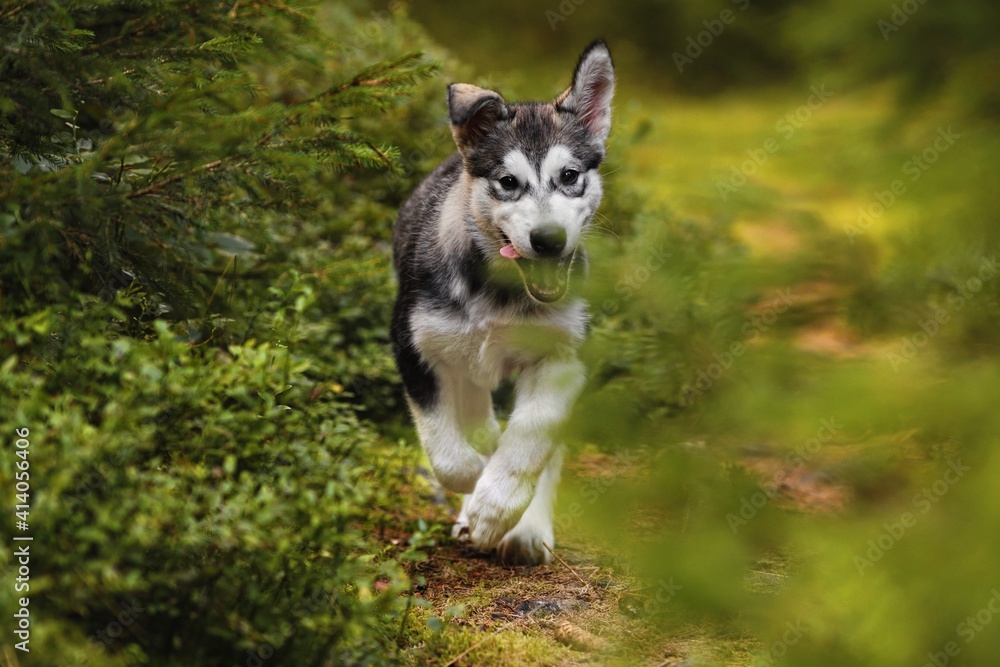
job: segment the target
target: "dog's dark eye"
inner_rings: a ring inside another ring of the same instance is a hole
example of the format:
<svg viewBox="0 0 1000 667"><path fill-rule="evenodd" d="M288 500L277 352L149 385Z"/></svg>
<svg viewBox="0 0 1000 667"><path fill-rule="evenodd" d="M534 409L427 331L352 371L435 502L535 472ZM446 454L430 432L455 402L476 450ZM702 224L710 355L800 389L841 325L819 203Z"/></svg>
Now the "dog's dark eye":
<svg viewBox="0 0 1000 667"><path fill-rule="evenodd" d="M500 178L499 182L502 188L509 191L517 189L518 185L518 180L514 177L509 175Z"/></svg>
<svg viewBox="0 0 1000 667"><path fill-rule="evenodd" d="M562 185L569 186L573 185L577 182L579 175L579 171L572 169L564 169L560 176L560 180Z"/></svg>

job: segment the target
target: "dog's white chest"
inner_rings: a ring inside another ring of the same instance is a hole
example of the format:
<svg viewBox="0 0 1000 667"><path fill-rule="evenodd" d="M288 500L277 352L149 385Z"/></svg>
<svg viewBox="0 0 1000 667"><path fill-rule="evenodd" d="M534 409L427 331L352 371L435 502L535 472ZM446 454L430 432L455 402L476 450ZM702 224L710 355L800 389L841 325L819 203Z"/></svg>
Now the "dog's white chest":
<svg viewBox="0 0 1000 667"><path fill-rule="evenodd" d="M511 327L493 323L473 323L462 318L416 311L412 320L414 342L422 357L432 364L443 364L449 367L462 369L464 375L476 384L491 390L520 364L525 361L509 343Z"/></svg>
<svg viewBox="0 0 1000 667"><path fill-rule="evenodd" d="M420 309L415 310L411 319L413 340L422 357L432 365L442 364L459 370L475 384L488 389L494 389L502 379L521 367L536 363L542 358L559 351L560 346L571 346L583 336L586 318L585 307L581 302L553 316L527 322L491 319L474 320L460 315Z"/></svg>

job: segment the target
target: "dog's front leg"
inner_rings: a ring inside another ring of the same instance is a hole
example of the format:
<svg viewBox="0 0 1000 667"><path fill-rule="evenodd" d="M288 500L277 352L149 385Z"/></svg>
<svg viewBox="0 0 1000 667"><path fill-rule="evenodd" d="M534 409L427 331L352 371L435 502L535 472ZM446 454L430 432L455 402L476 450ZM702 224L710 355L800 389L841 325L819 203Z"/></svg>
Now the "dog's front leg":
<svg viewBox="0 0 1000 667"><path fill-rule="evenodd" d="M506 429L500 437L498 448L487 464L466 507L472 541L479 549L488 550L497 546L503 536L517 524L534 497L540 475L549 463L553 453L552 433L565 419L584 382L584 366L574 357L561 356L545 359L535 366L524 369L516 382L515 404Z"/></svg>
<svg viewBox="0 0 1000 667"><path fill-rule="evenodd" d="M454 369L440 365L433 370L438 388L438 396L432 405L422 408L410 403L417 430L435 476L444 487L454 492L467 494L472 492L499 437L499 426L494 416L490 392L474 384Z"/></svg>

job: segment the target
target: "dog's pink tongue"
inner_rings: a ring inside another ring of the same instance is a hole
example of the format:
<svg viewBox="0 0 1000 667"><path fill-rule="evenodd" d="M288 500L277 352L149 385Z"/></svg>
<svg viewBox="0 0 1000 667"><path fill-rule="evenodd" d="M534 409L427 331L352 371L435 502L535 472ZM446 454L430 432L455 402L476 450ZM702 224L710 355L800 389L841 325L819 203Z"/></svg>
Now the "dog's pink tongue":
<svg viewBox="0 0 1000 667"><path fill-rule="evenodd" d="M500 253L503 257L511 259L516 259L521 256L512 244L507 244L500 249Z"/></svg>

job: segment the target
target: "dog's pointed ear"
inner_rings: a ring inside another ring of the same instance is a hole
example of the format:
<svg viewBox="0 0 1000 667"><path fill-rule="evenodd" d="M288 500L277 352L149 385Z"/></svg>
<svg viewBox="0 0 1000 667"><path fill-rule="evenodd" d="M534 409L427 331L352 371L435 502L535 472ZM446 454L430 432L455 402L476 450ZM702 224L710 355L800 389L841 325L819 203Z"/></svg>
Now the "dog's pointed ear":
<svg viewBox="0 0 1000 667"><path fill-rule="evenodd" d="M469 84L458 83L449 85L447 99L452 133L457 146L461 152L481 140L498 121L508 118L510 112L506 103L498 93Z"/></svg>
<svg viewBox="0 0 1000 667"><path fill-rule="evenodd" d="M597 40L587 47L581 56L575 71L572 85L556 99L555 104L558 109L576 113L580 121L591 136L603 143L607 140L611 126L611 103L614 91L614 68L610 52L604 40Z"/></svg>

